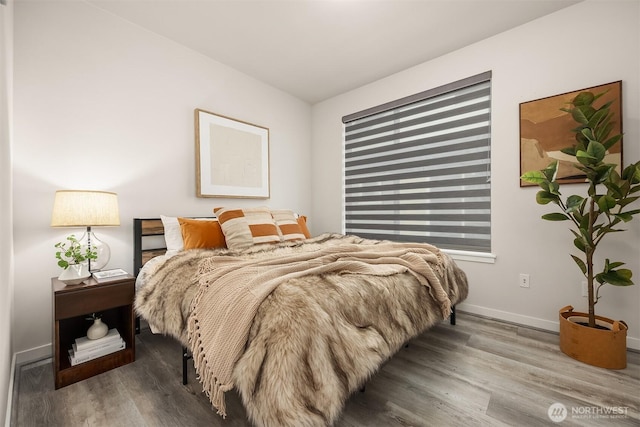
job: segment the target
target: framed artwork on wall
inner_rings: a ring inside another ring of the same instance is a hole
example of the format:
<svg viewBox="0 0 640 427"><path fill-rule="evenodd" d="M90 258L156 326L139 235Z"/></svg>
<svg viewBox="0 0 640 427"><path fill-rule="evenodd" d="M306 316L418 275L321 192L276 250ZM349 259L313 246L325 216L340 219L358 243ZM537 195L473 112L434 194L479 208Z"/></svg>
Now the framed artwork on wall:
<svg viewBox="0 0 640 427"><path fill-rule="evenodd" d="M269 168L269 129L264 127L205 111L200 109L195 109L196 168L196 192L198 197L260 198L265 199L270 197Z"/></svg>
<svg viewBox="0 0 640 427"><path fill-rule="evenodd" d="M593 105L597 108L608 102L612 102L610 108L617 120L613 125L611 135L622 133L622 81L614 82L526 102L520 104L520 175L529 171L544 169L556 159L559 163L557 180L560 184L569 183L584 183L585 179L581 171L574 167L575 158L564 154L560 150L567 147L571 147L575 142L575 135L571 130L577 126L570 114L560 109L570 107L570 103L580 92L591 92L596 95L605 92ZM605 161L616 165L620 173L622 162L622 140L607 153ZM520 181L520 187L536 185Z"/></svg>

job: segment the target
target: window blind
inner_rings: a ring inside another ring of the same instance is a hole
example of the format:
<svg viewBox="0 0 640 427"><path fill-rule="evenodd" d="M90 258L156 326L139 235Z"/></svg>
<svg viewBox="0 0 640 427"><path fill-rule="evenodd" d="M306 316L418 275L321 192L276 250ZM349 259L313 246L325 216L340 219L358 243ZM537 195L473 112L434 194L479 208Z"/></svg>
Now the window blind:
<svg viewBox="0 0 640 427"><path fill-rule="evenodd" d="M482 252L491 252L490 228L490 105L491 73L489 72L345 117L344 178L345 232L367 238L430 243L442 248Z"/></svg>

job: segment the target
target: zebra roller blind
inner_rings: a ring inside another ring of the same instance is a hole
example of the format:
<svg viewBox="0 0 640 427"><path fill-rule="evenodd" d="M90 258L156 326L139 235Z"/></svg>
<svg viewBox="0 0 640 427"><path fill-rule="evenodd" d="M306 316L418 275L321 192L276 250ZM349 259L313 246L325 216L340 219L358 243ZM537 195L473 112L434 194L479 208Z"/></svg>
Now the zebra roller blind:
<svg viewBox="0 0 640 427"><path fill-rule="evenodd" d="M490 103L491 73L487 72L470 78L344 117L345 127L345 232L367 238L430 243L442 248L479 252L491 252L490 229Z"/></svg>

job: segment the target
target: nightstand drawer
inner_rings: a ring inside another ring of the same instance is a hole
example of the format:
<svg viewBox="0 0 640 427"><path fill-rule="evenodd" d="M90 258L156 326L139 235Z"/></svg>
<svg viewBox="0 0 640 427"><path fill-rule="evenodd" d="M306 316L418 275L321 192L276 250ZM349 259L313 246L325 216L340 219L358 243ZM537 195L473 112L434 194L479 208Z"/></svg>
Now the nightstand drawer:
<svg viewBox="0 0 640 427"><path fill-rule="evenodd" d="M55 295L55 319L63 319L101 311L120 306L132 304L134 297L134 282L130 281L128 284L118 283L106 285L100 285L92 288L89 295L86 287L77 291L71 291Z"/></svg>

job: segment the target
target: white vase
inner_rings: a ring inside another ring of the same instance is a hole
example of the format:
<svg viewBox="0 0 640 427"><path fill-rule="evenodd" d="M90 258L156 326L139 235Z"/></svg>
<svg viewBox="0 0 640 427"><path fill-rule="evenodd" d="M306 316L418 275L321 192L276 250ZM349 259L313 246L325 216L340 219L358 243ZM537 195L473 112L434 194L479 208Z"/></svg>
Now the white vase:
<svg viewBox="0 0 640 427"><path fill-rule="evenodd" d="M80 264L73 264L68 266L58 277L58 279L68 285L73 285L81 283L91 275L89 271L87 263L82 263Z"/></svg>
<svg viewBox="0 0 640 427"><path fill-rule="evenodd" d="M93 340L101 338L107 335L108 331L108 326L99 318L95 318L93 324L89 328L87 332L87 338Z"/></svg>

